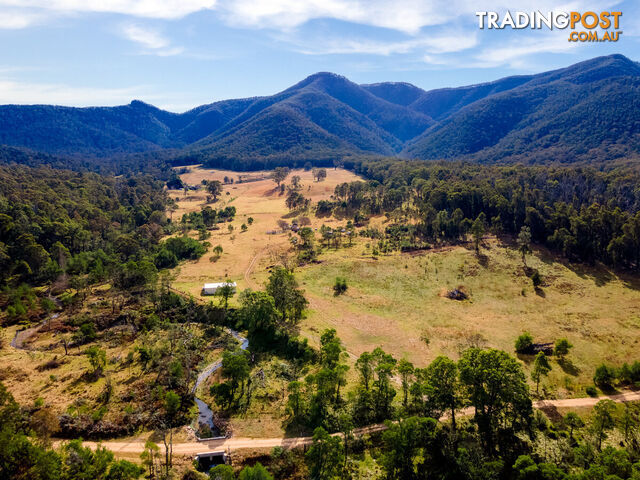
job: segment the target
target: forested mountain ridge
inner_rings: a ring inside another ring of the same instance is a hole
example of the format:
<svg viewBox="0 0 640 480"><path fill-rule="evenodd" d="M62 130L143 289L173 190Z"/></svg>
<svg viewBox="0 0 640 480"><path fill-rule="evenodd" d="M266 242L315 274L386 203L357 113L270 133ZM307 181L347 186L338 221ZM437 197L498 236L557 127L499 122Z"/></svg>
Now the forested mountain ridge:
<svg viewBox="0 0 640 480"><path fill-rule="evenodd" d="M425 91L408 83L385 83L358 85L341 76L330 73L318 73L273 96L220 101L179 114L168 112L137 100L125 106L76 108L45 105L0 105L0 144L47 155L106 159L105 164L122 162L126 156L157 154L163 159L190 158L222 164L250 160L265 164L288 164L294 161L330 162L347 156L378 155L427 159L460 158L483 162L603 162L638 155L640 149L640 65L621 55L610 55L589 60L561 69L534 75L508 77L484 84ZM16 163L22 163L19 152L3 149L3 162L14 153ZM53 163L52 159L36 158L30 154L30 163Z"/></svg>
<svg viewBox="0 0 640 480"><path fill-rule="evenodd" d="M637 112L640 105L640 65L620 55L612 55L583 62L564 69L534 76L516 88L493 94L469 104L460 109L410 143L403 153L410 158L468 158L485 162L524 160L530 163L546 163L550 161L571 162L581 160L608 160L637 153L640 148L640 117Z"/></svg>

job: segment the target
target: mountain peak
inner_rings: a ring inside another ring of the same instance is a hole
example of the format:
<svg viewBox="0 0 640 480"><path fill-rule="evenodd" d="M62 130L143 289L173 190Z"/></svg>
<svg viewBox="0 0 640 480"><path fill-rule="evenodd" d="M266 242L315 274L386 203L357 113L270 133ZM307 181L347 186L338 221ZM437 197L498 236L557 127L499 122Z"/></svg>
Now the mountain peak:
<svg viewBox="0 0 640 480"><path fill-rule="evenodd" d="M181 152L196 153L205 159L212 155L235 162L245 158L305 158L326 159L347 154L375 153L385 155L396 153L417 158L467 158L482 161L550 161L592 161L593 157L606 160L640 153L640 122L636 106L640 88L640 64L618 54L590 59L565 68L527 76L509 77L478 85L425 91L407 82L387 82L359 85L339 74L323 71L312 74L292 87L271 96L222 101L199 107L184 113L170 113L138 99L117 107L75 108L46 106L0 106L0 144L58 155L80 155L101 157L165 150L168 157Z"/></svg>
<svg viewBox="0 0 640 480"><path fill-rule="evenodd" d="M301 89L308 86L313 85L318 86L322 89L329 85L339 85L337 84L348 85L353 83L350 80L343 76L330 72L318 72L311 75L284 91L285 92L289 92Z"/></svg>
<svg viewBox="0 0 640 480"><path fill-rule="evenodd" d="M324 72L317 72L313 74L308 76L304 81L308 80L312 81L320 79L337 79L348 80L347 78L341 75L331 72L326 72L322 71Z"/></svg>
<svg viewBox="0 0 640 480"><path fill-rule="evenodd" d="M157 110L157 107L143 101L136 99L135 99L130 102L129 106L136 109L141 109L145 110L149 109L153 110Z"/></svg>

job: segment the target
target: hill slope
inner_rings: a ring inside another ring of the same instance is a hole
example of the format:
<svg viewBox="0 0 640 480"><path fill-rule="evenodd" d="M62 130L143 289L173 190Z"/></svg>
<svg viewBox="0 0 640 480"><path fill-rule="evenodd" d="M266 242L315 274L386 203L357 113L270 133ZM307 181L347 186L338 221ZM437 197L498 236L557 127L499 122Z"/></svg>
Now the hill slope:
<svg viewBox="0 0 640 480"><path fill-rule="evenodd" d="M561 69L534 75L509 77L483 84L427 91L406 83L385 83L358 85L341 76L330 73L317 73L273 96L221 101L178 114L165 111L139 101L124 106L79 108L40 105L24 106L10 105L0 106L0 144L50 155L110 158L112 163L122 161L123 156L163 151L163 158L194 155L201 159L218 158L222 161L250 158L274 158L280 161L329 159L353 154L398 155L409 158L462 158L485 162L529 161L536 162L607 161L622 157L632 157L640 152L640 65L620 55L596 58Z"/></svg>
<svg viewBox="0 0 640 480"><path fill-rule="evenodd" d="M511 160L549 161L606 160L640 151L640 65L620 55L615 55L586 61L564 69L533 76L514 88L493 94L462 107L410 143L403 153L410 158L456 158L465 156L482 161ZM521 81L527 77L515 77Z"/></svg>

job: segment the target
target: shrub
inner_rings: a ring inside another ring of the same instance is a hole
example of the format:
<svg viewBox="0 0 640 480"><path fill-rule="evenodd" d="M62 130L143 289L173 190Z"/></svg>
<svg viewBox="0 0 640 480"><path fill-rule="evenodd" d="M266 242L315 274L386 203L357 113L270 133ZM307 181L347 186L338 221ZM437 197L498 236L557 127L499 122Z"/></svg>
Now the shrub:
<svg viewBox="0 0 640 480"><path fill-rule="evenodd" d="M556 340L555 345L554 352L556 356L562 358L568 354L570 349L574 346L565 338L560 339Z"/></svg>
<svg viewBox="0 0 640 480"><path fill-rule="evenodd" d="M93 341L97 338L97 334L95 324L91 320L80 325L80 327L78 331L74 333L73 338L76 343L82 344L87 343Z"/></svg>
<svg viewBox="0 0 640 480"><path fill-rule="evenodd" d="M173 268L178 265L178 260L175 254L171 251L166 248L162 248L155 256L154 261L155 266L159 269L169 268Z"/></svg>
<svg viewBox="0 0 640 480"><path fill-rule="evenodd" d="M603 363L596 369L593 379L594 383L599 387L608 389L612 388L612 384L616 377L616 373L614 369L610 367Z"/></svg>
<svg viewBox="0 0 640 480"><path fill-rule="evenodd" d="M533 344L533 339L532 335L528 332L524 332L524 333L520 335L517 339L515 343L515 351L519 353L523 353L529 351Z"/></svg>
<svg viewBox="0 0 640 480"><path fill-rule="evenodd" d="M174 254L178 260L186 259L190 259L194 260L200 258L206 251L205 247L195 239L184 236L182 237L174 237L170 238L165 241L165 248Z"/></svg>
<svg viewBox="0 0 640 480"><path fill-rule="evenodd" d="M334 284L333 288L334 292L334 296L338 296L344 294L347 290L348 289L347 282L345 278L337 277Z"/></svg>
<svg viewBox="0 0 640 480"><path fill-rule="evenodd" d="M588 386L585 390L587 394L588 395L592 397L596 397L598 396L597 389L593 386Z"/></svg>

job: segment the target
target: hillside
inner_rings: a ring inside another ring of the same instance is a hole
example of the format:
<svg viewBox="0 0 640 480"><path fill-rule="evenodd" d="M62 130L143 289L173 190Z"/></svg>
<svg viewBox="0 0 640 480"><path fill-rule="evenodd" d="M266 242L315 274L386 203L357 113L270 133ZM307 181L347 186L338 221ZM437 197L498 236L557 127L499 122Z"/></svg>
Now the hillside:
<svg viewBox="0 0 640 480"><path fill-rule="evenodd" d="M562 70L536 75L515 88L493 94L464 106L412 142L403 152L407 157L434 158L456 158L464 156L483 161L527 159L537 162L550 161L605 160L638 152L640 145L640 117L637 112L640 105L640 65L622 56L610 56L583 62Z"/></svg>
<svg viewBox="0 0 640 480"><path fill-rule="evenodd" d="M124 106L77 108L43 105L20 106L10 105L0 106L0 145L56 156L109 159L104 164L141 164L126 157L161 153L161 159L189 158L204 162L213 159L220 165L236 165L240 159L250 165L270 162L284 164L306 160L329 163L336 158L357 155L378 155L428 159L461 158L483 162L603 162L632 157L640 152L640 65L621 55L596 58L561 69L534 75L508 77L484 84L425 91L408 83L385 83L358 85L341 76L330 73L317 73L275 95L223 101L201 106L181 114L171 113L139 101ZM24 162L24 153L3 149L2 161ZM30 154L30 163L39 163L37 155ZM51 159L41 157L41 163L52 163ZM89 168L104 167L94 161Z"/></svg>

